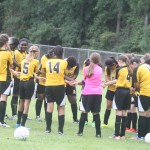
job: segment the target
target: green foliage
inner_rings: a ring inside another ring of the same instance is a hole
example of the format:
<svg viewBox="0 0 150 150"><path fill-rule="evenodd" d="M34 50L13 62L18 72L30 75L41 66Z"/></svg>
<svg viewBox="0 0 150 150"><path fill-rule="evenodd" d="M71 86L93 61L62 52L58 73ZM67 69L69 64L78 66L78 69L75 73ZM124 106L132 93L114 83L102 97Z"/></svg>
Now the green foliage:
<svg viewBox="0 0 150 150"><path fill-rule="evenodd" d="M148 43L149 39L148 32L149 34L150 7L150 1L148 0L87 0L47 0L1 0L0 5L0 33L4 32L19 38L26 37L33 43L46 44L52 45L61 44L67 47L87 47L93 49L116 50L122 52L130 52L134 49L139 48L143 50L143 52L148 51L150 48Z"/></svg>

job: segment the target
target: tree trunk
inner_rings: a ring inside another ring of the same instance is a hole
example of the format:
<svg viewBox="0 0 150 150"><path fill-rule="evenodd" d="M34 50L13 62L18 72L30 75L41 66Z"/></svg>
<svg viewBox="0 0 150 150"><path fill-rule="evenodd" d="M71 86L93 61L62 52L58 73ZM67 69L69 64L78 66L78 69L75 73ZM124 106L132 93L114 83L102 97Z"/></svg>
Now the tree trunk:
<svg viewBox="0 0 150 150"><path fill-rule="evenodd" d="M146 12L145 14L144 25L146 28L148 25L148 13Z"/></svg>
<svg viewBox="0 0 150 150"><path fill-rule="evenodd" d="M116 29L116 33L119 33L120 31L120 29L121 17L120 13L118 11L117 18L117 22Z"/></svg>

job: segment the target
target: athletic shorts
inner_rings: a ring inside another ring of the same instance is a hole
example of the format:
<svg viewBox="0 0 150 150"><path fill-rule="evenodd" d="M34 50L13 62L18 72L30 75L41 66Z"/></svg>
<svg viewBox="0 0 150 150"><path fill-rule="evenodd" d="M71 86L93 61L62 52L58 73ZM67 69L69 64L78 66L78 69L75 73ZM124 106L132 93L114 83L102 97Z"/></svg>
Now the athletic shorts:
<svg viewBox="0 0 150 150"><path fill-rule="evenodd" d="M0 94L1 94L9 96L11 91L12 83L12 81L0 81Z"/></svg>
<svg viewBox="0 0 150 150"><path fill-rule="evenodd" d="M89 112L91 111L93 113L97 113L101 111L101 107L102 95L82 95L80 105L79 111L80 109L80 111Z"/></svg>
<svg viewBox="0 0 150 150"><path fill-rule="evenodd" d="M107 100L113 101L114 95L115 95L115 91L113 91L107 90L106 97Z"/></svg>
<svg viewBox="0 0 150 150"><path fill-rule="evenodd" d="M130 109L131 99L130 89L126 88L117 88L115 94L115 104L117 109L120 110L129 110Z"/></svg>
<svg viewBox="0 0 150 150"><path fill-rule="evenodd" d="M37 94L45 94L45 86L43 85L38 84L37 87L36 95Z"/></svg>
<svg viewBox="0 0 150 150"><path fill-rule="evenodd" d="M76 96L76 88L67 84L66 86L66 90L64 91L66 91L66 95L71 95Z"/></svg>
<svg viewBox="0 0 150 150"><path fill-rule="evenodd" d="M19 79L15 77L14 76L14 80L13 91L13 95L18 95L19 93L19 87L20 79Z"/></svg>
<svg viewBox="0 0 150 150"><path fill-rule="evenodd" d="M34 88L35 86L34 79L31 79L27 81L20 81L19 87L19 91L20 99L27 99L31 100L32 97L34 93Z"/></svg>
<svg viewBox="0 0 150 150"><path fill-rule="evenodd" d="M65 86L63 85L59 85L61 86L46 86L45 89L45 96L47 100L47 104L48 103L56 102L58 106L64 106L65 104L65 97L64 99L65 95Z"/></svg>
<svg viewBox="0 0 150 150"><path fill-rule="evenodd" d="M138 96L138 108L140 112L142 112L147 111L150 107L150 97L144 96L145 95L142 95Z"/></svg>
<svg viewBox="0 0 150 150"><path fill-rule="evenodd" d="M135 107L138 107L138 95L134 95L133 98L134 96L134 103Z"/></svg>

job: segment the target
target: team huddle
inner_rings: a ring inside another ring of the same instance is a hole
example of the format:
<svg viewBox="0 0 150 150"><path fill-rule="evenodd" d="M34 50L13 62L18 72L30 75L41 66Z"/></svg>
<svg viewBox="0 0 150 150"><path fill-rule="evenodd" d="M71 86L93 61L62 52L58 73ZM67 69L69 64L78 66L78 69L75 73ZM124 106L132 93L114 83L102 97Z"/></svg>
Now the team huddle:
<svg viewBox="0 0 150 150"><path fill-rule="evenodd" d="M84 61L83 70L83 81L77 81L76 79L79 73L79 65L73 55L63 60L63 48L59 45L56 46L47 53L43 55L40 61L38 60L39 50L38 46L34 45L29 47L29 43L27 39L24 38L19 40L14 37L10 37L6 34L0 34L0 110L0 126L5 127L10 127L4 121L6 113L6 107L7 99L10 94L11 88L13 85L13 90L11 104L12 115L11 119L17 119L16 128L26 125L31 99L34 94L35 84L37 84L35 109L36 111L36 120L41 121L40 115L41 113L42 103L44 102L46 126L45 132L50 134L52 123L52 116L54 108L54 104L56 101L58 113L58 132L60 135L64 135L65 113L65 97L66 95L70 103L73 117L73 122L79 124L79 128L77 134L79 136L83 136L84 127L88 119L88 112L93 112L93 122L95 126L97 139L101 137L101 127L108 127L108 122L112 107L116 109L115 132L111 138L125 140L125 132L138 132L137 136L132 138L135 140L144 140L145 135L150 132L150 82L149 78L150 74L150 56L148 53L140 59L133 55L128 54L120 55L117 61L114 57L110 57L105 60L105 71L104 73L101 64L100 54L95 52L91 53L90 58ZM103 88L107 87L106 98L107 102L106 109L104 116L104 120L101 126L100 116ZM82 85L82 89L79 108L81 112L80 118L78 121L77 114L78 106L77 108L76 87L78 85ZM101 81L104 74L105 75L105 81ZM138 108L138 116L136 110ZM138 119L138 126L137 123L137 117Z"/></svg>

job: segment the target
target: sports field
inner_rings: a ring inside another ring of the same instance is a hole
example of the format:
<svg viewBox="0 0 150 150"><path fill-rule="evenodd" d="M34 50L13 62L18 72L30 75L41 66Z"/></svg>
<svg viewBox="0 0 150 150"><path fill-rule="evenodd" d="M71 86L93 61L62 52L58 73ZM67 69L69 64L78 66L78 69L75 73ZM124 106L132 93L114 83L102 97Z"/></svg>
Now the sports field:
<svg viewBox="0 0 150 150"><path fill-rule="evenodd" d="M33 120L27 120L27 124L26 125L31 128L30 132L30 136L26 141L22 141L16 140L13 136L13 132L14 134L16 120L9 120L5 119L8 125L12 126L9 128L0 127L0 150L149 150L150 148L150 144L148 144L142 141L134 141L130 139L132 137L136 135L135 133L126 133L126 140L118 140L110 139L109 136L113 135L114 130L115 112L113 109L112 111L109 122L109 128L106 128L102 129L102 138L96 138L95 135L95 130L96 129L91 126L92 120L92 116L89 112L89 121L88 125L85 126L84 133L83 137L78 137L76 134L78 130L78 124L73 123L72 119L72 115L70 105L67 100L66 107L66 113L65 120L64 135L62 136L57 133L58 121L56 104L55 106L55 110L53 114L52 132L50 134L46 134L45 132L44 109L43 107L41 117L43 121L39 122L35 120L35 100L32 100L30 108L29 117L33 118L31 119ZM106 89L104 89L103 96L101 115L101 120L103 120L103 116L105 109L106 102L105 97L105 93ZM10 102L11 96L8 100L7 107L7 113L10 117L11 114L10 107ZM79 100L81 89L78 85L77 90L78 103L79 105ZM81 75L77 78L80 80L82 78ZM78 119L80 116L80 111L78 114Z"/></svg>

